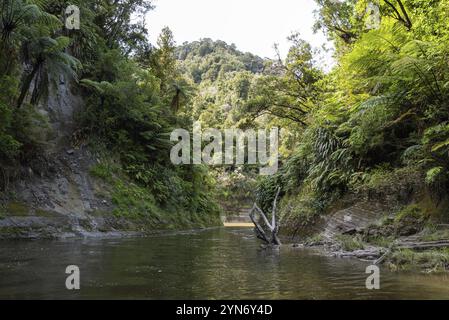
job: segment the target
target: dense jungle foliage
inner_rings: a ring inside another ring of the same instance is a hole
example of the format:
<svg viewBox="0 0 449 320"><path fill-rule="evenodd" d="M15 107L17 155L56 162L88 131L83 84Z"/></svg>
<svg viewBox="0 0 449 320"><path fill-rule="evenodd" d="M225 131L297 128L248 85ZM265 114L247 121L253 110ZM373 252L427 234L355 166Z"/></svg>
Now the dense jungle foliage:
<svg viewBox="0 0 449 320"><path fill-rule="evenodd" d="M154 46L147 41L148 32L142 17L153 8L151 1L139 0L116 1L98 0L1 0L0 27L0 159L5 183L9 168L41 158L47 119L36 111L36 106L45 102L50 84L62 75L74 81L76 89L85 98L86 109L79 118L78 129L84 139L98 141L120 158L120 170L140 188L149 191L157 206L171 206L199 214L217 210L214 203L216 175L203 166L171 166L169 134L174 128L191 128L193 122L199 120L206 127L223 129L233 127L244 129L276 126L281 128L281 168L276 175L264 179L252 176L253 168L223 168L239 183L247 177L253 182L257 179L257 198L263 209L270 208L277 186L282 186L284 215L303 222L325 212L344 194L366 190L388 190L403 185L428 190L434 204L443 201L448 192L449 112L447 103L449 92L449 55L448 0L349 0L345 1L317 0L316 31L323 30L335 47L335 67L330 71L322 70L316 60L317 51L298 34L290 35L291 47L287 57L270 60L238 51L234 45L208 39L176 46L171 30L165 28ZM68 31L63 24L65 7L76 4L82 11L82 29Z"/></svg>
<svg viewBox="0 0 449 320"><path fill-rule="evenodd" d="M448 29L445 23L449 3L444 0L427 1L415 0L375 1L337 1L318 0L316 30L322 29L335 44L336 65L331 72L324 74L315 69L307 45L300 42L293 46L284 65L286 72L274 81L284 81L281 94L270 98L276 101L261 110L286 108L299 119L291 122L302 125L296 130L300 135L278 175L259 184L259 198L264 207L268 207L277 184L283 185L285 214L305 224L317 215L327 212L343 196L349 194L377 193L384 200L403 189L410 194L428 194L431 204L419 205L421 218L438 213L437 219L447 219L447 210L437 213L434 208L445 202L448 189L449 116L447 103L449 91L448 39ZM268 94L253 96L248 105L261 108L260 100L270 99Z"/></svg>
<svg viewBox="0 0 449 320"><path fill-rule="evenodd" d="M445 24L447 1L398 0L394 1L337 1L317 0L318 8L316 15L316 31L322 30L335 45L335 67L329 71L321 69L317 59L320 54L297 34L290 35L291 48L286 59L261 60L251 55L236 52L234 47L207 39L191 44L186 44L177 49L181 69L197 86L197 93L193 100L193 118L198 119L206 126L218 128L267 128L273 126L281 128L281 168L277 175L264 179L257 178L257 199L261 207L269 211L278 185L282 186L284 219L294 219L293 225L305 224L316 216L328 213L344 195L378 194L377 200L390 201L386 196L405 193L416 202L429 197L420 208L423 217L438 213L434 209L447 201L449 134L447 100L449 82L448 75L447 50L448 30ZM250 168L242 168L249 184L253 182ZM231 175L237 185L241 185L241 171ZM434 217L438 219L448 219L445 214ZM399 204L391 203L392 208Z"/></svg>
<svg viewBox="0 0 449 320"><path fill-rule="evenodd" d="M16 173L15 168L20 166L29 167L36 173L36 158L46 162L48 137L44 132L49 131L48 116L39 112L41 105L45 105L53 84L63 78L72 84L72 90L83 97L85 106L77 118L77 127L74 135L78 144L85 143L104 153L104 162L92 169L92 174L115 184L114 202L118 209L118 214L129 215L156 214L158 219L165 220L156 212L158 207L170 212L185 212L191 215L188 219L179 214L180 219L203 221L205 225L219 222L218 209L213 199L212 182L207 173L207 168L200 166L173 166L170 160L170 133L174 128L191 127L191 120L177 111L189 102L182 90L187 83L176 66L175 45L171 31L164 29L155 45L150 45L147 38L148 32L144 23L144 15L153 8L151 1L139 0L116 1L98 0L61 1L57 0L1 0L0 5L0 110L0 158L2 173L2 191L8 192L8 183L20 177L21 172ZM76 5L80 10L81 26L79 30L70 30L65 27L66 9L69 5ZM119 164L109 160L118 158ZM132 182L123 184L123 179Z"/></svg>

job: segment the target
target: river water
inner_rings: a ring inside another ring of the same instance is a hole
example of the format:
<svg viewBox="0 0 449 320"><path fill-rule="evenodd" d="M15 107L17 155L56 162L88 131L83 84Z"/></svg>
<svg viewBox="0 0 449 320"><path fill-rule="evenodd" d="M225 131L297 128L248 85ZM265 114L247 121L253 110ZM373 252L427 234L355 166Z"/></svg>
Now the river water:
<svg viewBox="0 0 449 320"><path fill-rule="evenodd" d="M356 260L325 257L309 249L294 249L284 245L278 252L259 250L259 243L253 235L251 229L237 229L222 228L206 230L168 234L144 238L122 239L97 239L53 241L2 241L0 252L0 298L7 299L243 299L449 299L449 275L428 275L412 273L392 273L381 269L380 290L367 290L365 286L367 263ZM80 269L81 290L70 291L65 288L65 270L68 265L77 265Z"/></svg>

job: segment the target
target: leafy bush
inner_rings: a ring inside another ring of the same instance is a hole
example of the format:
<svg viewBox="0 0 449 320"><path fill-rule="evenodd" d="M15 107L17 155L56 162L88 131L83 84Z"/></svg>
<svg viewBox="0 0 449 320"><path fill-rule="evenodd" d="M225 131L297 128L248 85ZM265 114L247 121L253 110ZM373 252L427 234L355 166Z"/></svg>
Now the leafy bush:
<svg viewBox="0 0 449 320"><path fill-rule="evenodd" d="M399 222L410 219L420 221L418 220L422 220L426 218L426 214L425 213L421 207L417 205L411 205L404 208L396 214L395 218L395 222Z"/></svg>
<svg viewBox="0 0 449 320"><path fill-rule="evenodd" d="M0 157L1 161L6 162L12 162L18 154L20 149L21 145L11 134L11 123L12 113L9 107L0 104L0 114L2 114L2 120L0 123Z"/></svg>

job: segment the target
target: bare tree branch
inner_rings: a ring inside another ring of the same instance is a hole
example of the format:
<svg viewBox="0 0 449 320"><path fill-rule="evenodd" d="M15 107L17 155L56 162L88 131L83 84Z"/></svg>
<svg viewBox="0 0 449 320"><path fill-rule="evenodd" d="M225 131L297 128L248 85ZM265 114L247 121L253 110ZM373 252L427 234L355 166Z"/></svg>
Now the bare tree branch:
<svg viewBox="0 0 449 320"><path fill-rule="evenodd" d="M401 0L396 0L399 5L402 15L401 14L394 4L388 0L384 0L385 3L392 8L396 15L395 19L399 21L409 30L412 28L412 23L408 14Z"/></svg>
<svg viewBox="0 0 449 320"><path fill-rule="evenodd" d="M282 245L278 237L279 227L278 223L276 220L276 216L277 202L280 192L280 186L277 191L276 196L273 203L272 214L272 220L271 225L268 219L264 212L260 209L256 203L253 206L249 214L251 219L255 226L255 230L257 238L261 239L263 241L268 244L273 245ZM256 212L261 217L265 226L271 232L271 237L268 237L263 227L261 226L256 217Z"/></svg>

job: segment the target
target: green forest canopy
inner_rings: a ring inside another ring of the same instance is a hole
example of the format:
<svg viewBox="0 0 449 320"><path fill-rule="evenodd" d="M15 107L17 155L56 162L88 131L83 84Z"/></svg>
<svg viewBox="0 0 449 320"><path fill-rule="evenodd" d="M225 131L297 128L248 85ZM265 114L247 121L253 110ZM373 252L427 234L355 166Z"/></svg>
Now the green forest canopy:
<svg viewBox="0 0 449 320"><path fill-rule="evenodd" d="M379 0L380 26L368 29L367 0L351 0L345 1L317 0L316 29L323 30L335 46L336 67L328 73L322 71L314 60L315 52L298 34L290 36L291 48L286 59L268 60L238 50L224 42L204 39L177 47L168 28L164 29L154 47L147 40L148 30L143 22L131 18L153 9L151 1L139 0L118 1L94 0L1 0L0 29L0 158L2 169L29 164L41 151L45 144L36 133L44 130L45 119L36 111L36 106L45 102L50 82L59 74L72 78L78 91L85 97L86 109L77 125L85 140L97 139L119 156L121 169L129 179L152 194L158 207L175 205L188 211L207 212L214 206L210 193L215 182L205 167L176 167L170 164L168 133L175 127L191 128L193 121L200 120L205 126L218 128L235 127L241 128L279 126L282 130L282 168L277 175L259 181L258 194L262 207L268 207L278 185L282 186L283 194L295 195L307 215L321 213L338 197L352 190L372 186L380 180L386 183L416 183L427 187L437 202L448 192L449 112L447 103L449 91L448 0ZM83 19L81 30L65 30L62 14L69 4L76 4L81 10Z"/></svg>

